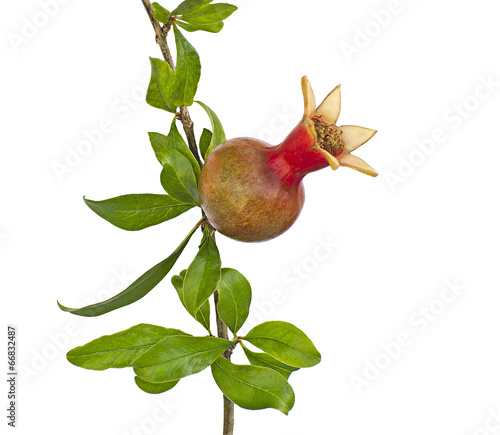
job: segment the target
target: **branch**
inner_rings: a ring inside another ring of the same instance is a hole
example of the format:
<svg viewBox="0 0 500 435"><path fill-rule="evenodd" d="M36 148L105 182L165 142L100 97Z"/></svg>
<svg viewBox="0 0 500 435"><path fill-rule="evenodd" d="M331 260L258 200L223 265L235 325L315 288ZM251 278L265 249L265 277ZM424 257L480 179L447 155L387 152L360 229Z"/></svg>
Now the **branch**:
<svg viewBox="0 0 500 435"><path fill-rule="evenodd" d="M149 0L141 0L151 22L155 31L156 37L156 41L160 47L163 57L175 73L175 65L169 48L167 42L167 35L174 21L171 21L163 26L154 18L154 12ZM193 123L188 110L186 106L181 106L178 117L182 124L188 141L189 148L201 167L202 165L197 146L194 132Z"/></svg>
<svg viewBox="0 0 500 435"><path fill-rule="evenodd" d="M224 414L223 419L223 435L233 435L234 423L234 403L230 401L224 394L223 399ZM218 333L218 337L228 340L228 329L220 317L217 309L219 298L218 290L214 292L214 301L216 316L217 329ZM230 360L233 348L229 348L224 352L223 356L228 360Z"/></svg>
<svg viewBox="0 0 500 435"><path fill-rule="evenodd" d="M155 31L156 37L156 41L159 45L164 58L175 73L175 66L167 41L167 35L170 30L172 25L175 20L171 20L163 26L154 18L154 12L149 0L141 0ZM186 106L181 106L179 109L178 118L182 123L188 142L189 147L191 151L201 167L202 165L198 150L194 133L193 124L188 110ZM234 403L223 395L223 408L224 412L223 419L223 435L233 435L234 423ZM218 337L228 339L228 329L219 316L217 309L219 295L216 290L214 297ZM229 360L230 359L233 348L230 348L224 352L223 356Z"/></svg>

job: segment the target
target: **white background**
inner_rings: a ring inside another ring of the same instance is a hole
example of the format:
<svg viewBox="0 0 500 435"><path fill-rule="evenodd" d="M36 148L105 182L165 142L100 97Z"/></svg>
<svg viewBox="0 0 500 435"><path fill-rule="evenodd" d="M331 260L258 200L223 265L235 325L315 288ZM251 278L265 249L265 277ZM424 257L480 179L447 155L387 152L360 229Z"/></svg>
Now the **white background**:
<svg viewBox="0 0 500 435"><path fill-rule="evenodd" d="M201 55L203 69L197 97L212 107L223 122L228 137L253 136L278 144L299 120L302 112L300 77L307 73L319 102L337 83L342 83L342 110L338 124L354 124L378 129L376 137L355 152L381 172L375 179L348 169L318 171L305 179L307 202L298 222L285 235L264 244L243 244L218 236L224 266L238 268L253 284L252 320L290 320L306 332L324 356L320 365L291 375L297 402L288 417L274 410L252 411L236 409L236 434L302 435L308 433L410 435L483 435L499 431L500 383L498 251L500 240L498 225L500 75L498 1L414 0L338 2L241 0L220 34L186 34ZM111 296L170 253L199 217L195 210L174 221L136 233L119 230L92 213L82 202L82 195L98 200L127 193L161 193L158 164L148 142L147 131L167 132L171 117L144 103L144 84L149 79L149 56L160 57L151 25L139 1L68 0L47 16L38 0L24 0L0 5L1 57L0 257L3 323L18 326L20 371L17 434L172 434L221 433L222 398L208 371L182 380L174 390L156 397L145 394L135 386L131 370L85 371L66 362L65 352L98 337L145 321L203 335L203 329L183 310L168 278L138 303L90 321L58 310L56 300L74 308ZM87 134L103 124L111 124L111 133L94 133L95 146L76 162L70 158ZM210 124L200 108L191 109L197 133ZM191 244L173 271L184 269L195 254L196 243ZM58 178L54 165L67 165L68 158L74 166ZM168 0L164 5L169 10L178 3ZM403 335L406 346L394 344Z"/></svg>

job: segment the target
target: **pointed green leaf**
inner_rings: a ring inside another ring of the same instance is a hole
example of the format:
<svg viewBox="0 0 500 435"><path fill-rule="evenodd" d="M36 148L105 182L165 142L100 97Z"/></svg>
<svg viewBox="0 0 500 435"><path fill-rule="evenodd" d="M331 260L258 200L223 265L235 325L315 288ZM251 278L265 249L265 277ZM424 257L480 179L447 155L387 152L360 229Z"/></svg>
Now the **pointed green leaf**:
<svg viewBox="0 0 500 435"><path fill-rule="evenodd" d="M195 11L212 2L214 0L185 0L176 8L172 11L171 15L176 16L191 13Z"/></svg>
<svg viewBox="0 0 500 435"><path fill-rule="evenodd" d="M215 337L172 336L164 339L151 348L134 361L135 373L143 379L149 382L161 382L174 381L186 376L202 371L217 359L232 343L231 341Z"/></svg>
<svg viewBox="0 0 500 435"><path fill-rule="evenodd" d="M222 320L232 332L236 334L248 317L252 293L250 283L241 273L234 269L226 268L221 269L221 279L218 286L219 298L218 307L217 307L219 315Z"/></svg>
<svg viewBox="0 0 500 435"><path fill-rule="evenodd" d="M242 344L242 347L249 362L254 365L271 368L279 373L284 377L288 379L292 371L298 370L298 368L287 365L283 363L272 357L266 353L255 352L251 351Z"/></svg>
<svg viewBox="0 0 500 435"><path fill-rule="evenodd" d="M207 150L210 144L212 137L212 133L209 129L204 128L199 140L199 146L202 156L205 156Z"/></svg>
<svg viewBox="0 0 500 435"><path fill-rule="evenodd" d="M141 276L122 292L105 301L94 304L81 308L68 308L57 302L61 310L77 315L88 317L98 316L133 303L139 300L152 290L169 272L179 257L194 233L201 223L201 220L191 231L171 255L161 262L156 265Z"/></svg>
<svg viewBox="0 0 500 435"><path fill-rule="evenodd" d="M155 2L151 5L154 12L154 18L158 21L162 23L168 23L170 16L170 12L162 6L156 2Z"/></svg>
<svg viewBox="0 0 500 435"><path fill-rule="evenodd" d="M220 144L226 141L226 137L221 123L219 119L215 113L206 105L200 101L195 101L204 108L210 119L212 127L212 132L213 132L211 140L207 150L203 156L205 160L214 148Z"/></svg>
<svg viewBox="0 0 500 435"><path fill-rule="evenodd" d="M133 361L146 351L166 337L177 335L187 335L181 331L148 324L139 324L128 329L111 335L105 335L86 344L70 350L67 354L68 361L77 366L88 369L97 370L104 370L110 368L120 368L132 366Z"/></svg>
<svg viewBox="0 0 500 435"><path fill-rule="evenodd" d="M182 20L194 25L199 25L214 24L220 22L228 17L237 10L236 6L224 3L218 3L216 4L211 4L203 7L189 14L185 14L182 16Z"/></svg>
<svg viewBox="0 0 500 435"><path fill-rule="evenodd" d="M162 60L154 58L150 58L151 66L151 77L146 96L146 102L151 106L174 113L176 112L176 106L171 102L174 82L174 74L168 63Z"/></svg>
<svg viewBox="0 0 500 435"><path fill-rule="evenodd" d="M294 393L292 388L285 378L275 371L269 368L249 365L237 365L228 361L223 357L219 357L211 366L213 377L223 394L230 400L239 406L246 409L256 409L273 408L287 414L293 406L294 402Z"/></svg>
<svg viewBox="0 0 500 435"><path fill-rule="evenodd" d="M200 308L216 290L220 280L221 274L221 262L218 249L212 237L208 236L203 241L196 256L187 271L183 283L182 294L184 305L189 313L194 316Z"/></svg>
<svg viewBox="0 0 500 435"><path fill-rule="evenodd" d="M167 136L164 135L160 133L154 132L149 132L148 134L151 145L155 153L155 154L160 150L163 148L169 148L167 144L169 143Z"/></svg>
<svg viewBox="0 0 500 435"><path fill-rule="evenodd" d="M269 321L256 326L243 338L257 347L263 350L273 357L286 364L296 367L310 367L320 363L321 356L310 339L299 329L290 323L278 321Z"/></svg>
<svg viewBox="0 0 500 435"><path fill-rule="evenodd" d="M197 183L195 174L192 166L190 162L186 157L176 150L165 148L160 150L163 167L160 180L162 185L166 192L176 199L181 202L199 206L199 200Z"/></svg>
<svg viewBox="0 0 500 435"><path fill-rule="evenodd" d="M194 317L210 334L210 304L208 299L200 308L196 313ZM180 275L176 275L171 278L171 281L183 305L184 305L182 289L186 270L182 270Z"/></svg>
<svg viewBox="0 0 500 435"><path fill-rule="evenodd" d="M130 231L140 230L161 223L178 216L193 207L193 204L183 203L167 195L151 194L129 194L108 199L101 201L95 201L84 198L86 205L98 215L112 224L122 229Z"/></svg>
<svg viewBox="0 0 500 435"><path fill-rule="evenodd" d="M147 393L152 394L157 394L162 393L171 389L178 383L178 380L174 381L158 383L152 383L147 381L143 379L136 375L134 379L137 386L142 390Z"/></svg>
<svg viewBox="0 0 500 435"><path fill-rule="evenodd" d="M177 51L177 58L175 75L172 93L172 103L178 106L184 105L188 106L192 105L197 88L201 73L201 65L199 56L196 50L187 40L178 29L174 25L174 32Z"/></svg>
<svg viewBox="0 0 500 435"><path fill-rule="evenodd" d="M171 128L168 137L158 133L149 133L151 143L156 154L157 158L162 165L165 163L162 151L165 149L172 149L178 151L190 161L197 180L198 180L201 170L200 166L197 161L186 142L185 142L176 125L176 120L174 119L171 125Z"/></svg>
<svg viewBox="0 0 500 435"><path fill-rule="evenodd" d="M221 21L217 23L211 24L195 25L188 23L180 21L177 21L177 25L185 30L189 32L202 31L204 31L212 33L217 33L221 31L225 24Z"/></svg>

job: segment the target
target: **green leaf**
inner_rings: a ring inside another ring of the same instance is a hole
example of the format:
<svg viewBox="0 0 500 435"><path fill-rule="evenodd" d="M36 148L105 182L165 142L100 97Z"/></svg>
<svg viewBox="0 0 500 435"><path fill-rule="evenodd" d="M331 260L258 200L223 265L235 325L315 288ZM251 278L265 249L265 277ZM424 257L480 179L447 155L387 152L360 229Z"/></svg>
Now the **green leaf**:
<svg viewBox="0 0 500 435"><path fill-rule="evenodd" d="M260 353L251 351L242 344L241 344L247 358L252 365L254 365L271 368L279 373L288 380L291 372L298 370L298 368L287 365L283 363L272 357L266 353Z"/></svg>
<svg viewBox="0 0 500 435"><path fill-rule="evenodd" d="M154 18L158 21L162 23L168 23L170 16L170 12L162 6L156 2L152 3L152 8L154 12Z"/></svg>
<svg viewBox="0 0 500 435"><path fill-rule="evenodd" d="M236 334L248 317L252 293L250 283L241 273L234 269L226 268L221 269L221 278L218 287L219 296L218 309L219 316L231 331Z"/></svg>
<svg viewBox="0 0 500 435"><path fill-rule="evenodd" d="M200 308L196 313L194 317L210 334L210 304L208 299ZM171 281L183 305L184 305L182 289L186 270L182 270L180 275L176 275L171 278Z"/></svg>
<svg viewBox="0 0 500 435"><path fill-rule="evenodd" d="M319 363L322 357L309 338L299 329L290 323L278 321L269 321L256 326L243 338L257 347L263 350L273 357L286 364L296 367L310 367Z"/></svg>
<svg viewBox="0 0 500 435"><path fill-rule="evenodd" d="M193 104L193 100L196 93L197 88L201 73L201 65L199 56L196 50L187 40L178 29L174 25L174 32L177 51L177 57L176 68L173 86L172 97L172 103L178 106L189 106Z"/></svg>
<svg viewBox="0 0 500 435"><path fill-rule="evenodd" d="M175 82L174 73L168 64L168 63L162 60L154 58L150 58L151 66L151 77L146 96L146 102L152 106L172 113L176 113L176 106L171 102L174 82Z"/></svg>
<svg viewBox="0 0 500 435"><path fill-rule="evenodd" d="M139 300L152 290L169 272L179 257L194 233L200 225L202 221L200 221L191 231L171 255L161 262L156 265L141 276L122 292L105 301L81 308L68 308L57 302L61 310L77 315L88 317L98 316L133 303Z"/></svg>
<svg viewBox="0 0 500 435"><path fill-rule="evenodd" d="M149 382L143 379L136 375L134 379L137 386L142 390L147 393L153 394L157 394L162 393L171 389L178 383L178 380L169 382L155 383Z"/></svg>
<svg viewBox="0 0 500 435"><path fill-rule="evenodd" d="M217 359L232 343L231 341L215 337L172 336L164 339L151 348L134 361L135 373L144 380L151 382L161 382L174 381L186 376L202 371Z"/></svg>
<svg viewBox="0 0 500 435"><path fill-rule="evenodd" d="M164 135L160 133L154 132L149 132L148 134L151 145L155 153L155 154L163 148L169 148L167 144L169 143L167 136Z"/></svg>
<svg viewBox="0 0 500 435"><path fill-rule="evenodd" d="M202 156L205 156L207 150L210 144L212 137L212 133L209 129L204 128L199 140L199 146Z"/></svg>
<svg viewBox="0 0 500 435"><path fill-rule="evenodd" d="M203 7L193 12L182 16L182 20L194 25L198 25L215 24L225 19L238 9L236 6L224 3L218 3L216 4L211 4Z"/></svg>
<svg viewBox="0 0 500 435"><path fill-rule="evenodd" d="M85 345L74 348L67 353L67 357L68 361L77 366L88 369L97 370L104 370L110 368L116 368L131 367L134 360L167 336L186 335L185 333L176 329L172 329L148 324L139 324L128 329L111 335L106 335L92 341Z"/></svg>
<svg viewBox="0 0 500 435"><path fill-rule="evenodd" d="M214 0L185 0L176 8L172 11L171 16L175 16L192 13L206 5L212 2Z"/></svg>
<svg viewBox="0 0 500 435"><path fill-rule="evenodd" d="M101 201L95 201L84 198L86 205L99 216L119 228L130 231L140 230L163 222L176 217L193 207L193 205L181 202L167 195L151 194L129 194L108 199Z"/></svg>
<svg viewBox="0 0 500 435"><path fill-rule="evenodd" d="M221 262L218 249L215 242L211 236L204 238L198 252L193 261L188 268L184 280L182 290L182 297L184 305L189 313L194 316L200 308L216 290L221 277Z"/></svg>
<svg viewBox="0 0 500 435"><path fill-rule="evenodd" d="M223 394L230 400L242 408L257 410L255 409L274 408L287 415L294 403L294 393L292 388L285 378L275 371L269 368L249 365L237 365L228 361L223 357L219 357L211 366L213 377Z"/></svg>
<svg viewBox="0 0 500 435"><path fill-rule="evenodd" d="M177 21L177 25L185 30L189 32L199 31L204 31L212 33L217 33L221 31L225 24L221 21L217 23L211 24L197 25L193 25L185 22L179 21Z"/></svg>
<svg viewBox="0 0 500 435"><path fill-rule="evenodd" d="M200 101L195 101L204 108L210 119L212 127L212 132L213 132L211 140L207 150L203 156L205 160L215 147L222 143L226 141L226 137L221 123L216 114L206 105Z"/></svg>
<svg viewBox="0 0 500 435"><path fill-rule="evenodd" d="M199 206L199 200L197 183L195 174L192 166L189 160L179 152L175 150L166 148L160 151L163 167L160 180L162 185L166 192L179 201L193 205Z"/></svg>
<svg viewBox="0 0 500 435"><path fill-rule="evenodd" d="M179 152L187 158L190 162L196 177L196 180L198 180L201 170L200 166L179 131L176 125L176 120L174 119L171 125L171 128L168 137L158 133L149 133L151 143L159 161L163 166L164 162L162 150L167 149L172 149Z"/></svg>

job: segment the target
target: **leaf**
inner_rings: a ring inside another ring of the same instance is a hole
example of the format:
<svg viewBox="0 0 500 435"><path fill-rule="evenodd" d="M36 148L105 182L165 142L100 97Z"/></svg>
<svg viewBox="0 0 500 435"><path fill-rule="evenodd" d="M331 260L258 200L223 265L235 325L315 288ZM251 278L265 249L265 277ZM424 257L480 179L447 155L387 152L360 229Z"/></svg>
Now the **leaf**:
<svg viewBox="0 0 500 435"><path fill-rule="evenodd" d="M164 165L163 153L161 152L165 149L172 149L179 152L187 158L190 162L196 177L196 180L198 180L201 170L200 166L193 154L184 140L177 127L175 118L171 124L171 128L168 137L158 133L149 133L151 143L155 152L156 156L161 164Z"/></svg>
<svg viewBox="0 0 500 435"><path fill-rule="evenodd" d="M176 106L171 102L174 82L175 82L174 73L168 64L168 63L160 59L150 58L151 66L151 77L146 96L146 102L152 106L172 113L176 113Z"/></svg>
<svg viewBox="0 0 500 435"><path fill-rule="evenodd" d="M171 336L164 339L151 348L134 361L135 373L143 379L149 382L164 382L177 380L181 378L201 371L207 367L217 359L232 343L231 341L215 337Z"/></svg>
<svg viewBox="0 0 500 435"><path fill-rule="evenodd" d="M210 119L212 127L212 132L213 132L211 140L207 150L203 156L206 161L208 156L215 147L222 143L226 141L226 137L221 123L216 114L206 105L200 101L195 101L202 106L207 113Z"/></svg>
<svg viewBox="0 0 500 435"><path fill-rule="evenodd" d="M60 309L71 313L77 315L88 317L98 316L133 303L145 296L150 291L166 276L173 266L188 243L193 234L200 225L202 221L200 221L191 231L171 255L161 262L156 265L141 276L122 292L105 301L81 308L68 308L57 302Z"/></svg>
<svg viewBox="0 0 500 435"><path fill-rule="evenodd" d="M200 308L216 290L220 280L221 274L221 262L218 249L212 237L208 236L203 241L196 256L188 268L184 280L182 290L182 297L184 305L189 313L194 316Z"/></svg>
<svg viewBox="0 0 500 435"><path fill-rule="evenodd" d="M243 338L257 347L263 350L273 357L286 364L296 367L309 367L317 364L321 361L321 356L309 338L299 329L290 323L278 321L269 321L256 326Z"/></svg>
<svg viewBox="0 0 500 435"><path fill-rule="evenodd" d="M142 390L147 393L153 394L157 394L162 393L171 389L178 383L178 380L174 381L165 382L159 383L152 383L147 381L143 379L136 375L134 379L137 386Z"/></svg>
<svg viewBox="0 0 500 435"><path fill-rule="evenodd" d="M105 335L86 344L70 350L67 354L68 361L77 366L88 369L97 370L104 370L110 368L117 368L130 367L135 359L167 336L182 335L187 335L180 330L167 328L148 324L139 324L128 329L111 335Z"/></svg>
<svg viewBox="0 0 500 435"><path fill-rule="evenodd" d="M198 25L215 24L222 21L228 17L237 10L236 6L224 3L217 3L208 5L188 14L183 14L182 20L194 25Z"/></svg>
<svg viewBox="0 0 500 435"><path fill-rule="evenodd" d="M193 104L193 100L196 93L197 88L201 73L201 64L199 56L196 50L187 40L178 29L174 25L174 32L177 51L177 55L176 68L173 86L172 97L172 103L179 107L184 105L189 106Z"/></svg>
<svg viewBox="0 0 500 435"><path fill-rule="evenodd" d="M186 157L176 150L166 148L160 151L163 164L163 168L160 179L162 185L166 192L179 201L193 205L199 206L199 198L196 177L190 162Z"/></svg>
<svg viewBox="0 0 500 435"><path fill-rule="evenodd" d="M195 11L212 2L214 0L185 0L176 8L172 11L171 15L176 16L191 13Z"/></svg>
<svg viewBox="0 0 500 435"><path fill-rule="evenodd" d="M242 344L241 344L247 358L252 365L254 365L271 368L279 373L284 377L288 379L292 371L298 370L298 368L287 365L283 363L272 357L266 353L260 353L251 351Z"/></svg>
<svg viewBox="0 0 500 435"><path fill-rule="evenodd" d="M218 286L219 298L217 309L221 319L234 334L239 330L246 320L248 316L252 294L250 283L241 273L234 269L226 268L221 270L221 278Z"/></svg>
<svg viewBox="0 0 500 435"><path fill-rule="evenodd" d="M154 12L154 18L158 21L162 23L168 23L170 16L170 12L162 6L156 2L155 2L151 5Z"/></svg>
<svg viewBox="0 0 500 435"><path fill-rule="evenodd" d="M88 200L84 196L84 201L89 208L102 218L119 228L130 231L137 231L163 222L176 217L193 207L193 205L181 202L167 195L151 194L130 194L99 201Z"/></svg>
<svg viewBox="0 0 500 435"><path fill-rule="evenodd" d="M163 148L168 148L168 141L167 136L164 135L160 133L153 132L149 132L148 134L151 145L155 153L155 154Z"/></svg>
<svg viewBox="0 0 500 435"><path fill-rule="evenodd" d="M196 313L194 317L210 334L210 304L208 299L200 308ZM171 281L183 305L184 305L182 290L186 270L183 270L180 275L176 275L171 278Z"/></svg>
<svg viewBox="0 0 500 435"><path fill-rule="evenodd" d="M242 408L257 410L255 409L274 408L287 415L294 403L294 393L292 388L285 378L275 371L269 368L249 365L237 365L230 362L223 357L219 357L211 366L213 377L223 394L230 400Z"/></svg>
<svg viewBox="0 0 500 435"><path fill-rule="evenodd" d="M190 32L199 31L197 30L206 31L212 33L217 33L221 31L225 24L221 21L217 23L211 24L197 25L193 25L185 22L179 21L177 21L177 25L187 31Z"/></svg>
<svg viewBox="0 0 500 435"><path fill-rule="evenodd" d="M207 150L210 144L212 137L212 132L209 130L204 128L199 140L199 146L202 156L205 156Z"/></svg>

